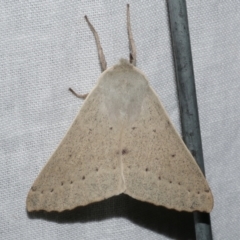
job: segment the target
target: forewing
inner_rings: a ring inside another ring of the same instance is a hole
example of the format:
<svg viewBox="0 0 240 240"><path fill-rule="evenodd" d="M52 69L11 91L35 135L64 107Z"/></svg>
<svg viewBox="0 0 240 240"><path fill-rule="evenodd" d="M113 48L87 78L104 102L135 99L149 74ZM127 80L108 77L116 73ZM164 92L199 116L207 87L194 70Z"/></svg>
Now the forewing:
<svg viewBox="0 0 240 240"><path fill-rule="evenodd" d="M213 206L213 200L211 191L203 174L171 123L157 96L150 87L142 105L141 114L135 122L126 127L122 139L124 149L122 159L124 168L123 168L126 187L125 193L137 199L166 207L172 209L188 211L201 211L210 212Z"/></svg>
<svg viewBox="0 0 240 240"><path fill-rule="evenodd" d="M121 172L120 161L120 155L116 154L119 144L119 130L111 125L108 120L108 116L102 105L103 100L103 96L100 89L95 88L85 101L83 106L66 135L34 183L28 194L27 201L27 207L28 211L40 210L51 211L62 211L68 209L72 209L78 206L82 206L94 202L116 195L122 192L124 188Z"/></svg>

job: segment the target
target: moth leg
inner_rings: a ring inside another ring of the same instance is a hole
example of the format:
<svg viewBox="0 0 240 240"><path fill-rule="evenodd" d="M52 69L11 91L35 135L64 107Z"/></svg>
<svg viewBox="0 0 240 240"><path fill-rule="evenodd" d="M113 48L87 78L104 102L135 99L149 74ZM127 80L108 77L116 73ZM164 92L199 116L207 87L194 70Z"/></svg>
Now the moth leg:
<svg viewBox="0 0 240 240"><path fill-rule="evenodd" d="M82 99L86 99L86 98L88 95L88 93L84 94L80 94L76 93L73 89L69 88L69 91L73 93L71 94L73 94L77 97Z"/></svg>
<svg viewBox="0 0 240 240"><path fill-rule="evenodd" d="M99 37L96 31L93 26L89 21L86 15L85 18L89 26L89 27L93 33L93 35L94 35L97 47L99 59L100 60L101 68L102 72L106 70L107 66L107 65L103 51L103 50L100 43Z"/></svg>
<svg viewBox="0 0 240 240"><path fill-rule="evenodd" d="M136 66L136 48L132 33L130 21L130 15L129 4L127 4L127 28L129 41L130 53L130 60L129 60L131 64L134 64L132 65Z"/></svg>

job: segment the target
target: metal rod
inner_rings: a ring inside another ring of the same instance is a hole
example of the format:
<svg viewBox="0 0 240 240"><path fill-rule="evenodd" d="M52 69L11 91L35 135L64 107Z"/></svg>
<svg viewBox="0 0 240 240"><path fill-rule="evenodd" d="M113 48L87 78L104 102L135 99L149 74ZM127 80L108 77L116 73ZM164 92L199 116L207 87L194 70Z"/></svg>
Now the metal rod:
<svg viewBox="0 0 240 240"><path fill-rule="evenodd" d="M174 58L175 70L178 92L182 132L184 141L187 146L196 160L203 173L205 173L204 169L204 165L202 147L198 111L196 93L192 59L188 23L186 1L184 0L167 0L172 42L172 46ZM212 240L212 234L209 214L206 213L194 212L195 232L197 240Z"/></svg>

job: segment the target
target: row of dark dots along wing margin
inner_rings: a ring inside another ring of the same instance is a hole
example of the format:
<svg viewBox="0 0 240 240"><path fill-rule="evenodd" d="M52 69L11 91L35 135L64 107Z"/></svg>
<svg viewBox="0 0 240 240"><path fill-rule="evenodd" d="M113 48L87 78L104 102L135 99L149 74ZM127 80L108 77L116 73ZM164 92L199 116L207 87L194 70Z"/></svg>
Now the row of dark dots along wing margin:
<svg viewBox="0 0 240 240"><path fill-rule="evenodd" d="M149 169L147 166L145 169L145 172L148 172L149 170ZM162 180L162 177L160 176L159 175L158 180ZM173 183L172 180L169 180L169 183L172 184ZM178 185L181 186L181 182L178 182ZM206 193L210 192L208 191L210 190L205 190ZM189 188L188 190L189 194L191 191ZM197 194L200 194L200 191L198 191ZM130 166L129 167L130 169Z"/></svg>
<svg viewBox="0 0 240 240"><path fill-rule="evenodd" d="M34 193L37 189L37 187L36 186L32 186L31 189ZM50 192L53 192L54 190L54 188L52 188L51 187ZM61 183L61 186L65 185L64 184L63 180ZM85 176L84 177L83 175L82 180L85 180ZM73 181L70 181L70 184L73 184ZM41 193L43 194L44 191L42 189ZM95 170L98 171L98 169Z"/></svg>

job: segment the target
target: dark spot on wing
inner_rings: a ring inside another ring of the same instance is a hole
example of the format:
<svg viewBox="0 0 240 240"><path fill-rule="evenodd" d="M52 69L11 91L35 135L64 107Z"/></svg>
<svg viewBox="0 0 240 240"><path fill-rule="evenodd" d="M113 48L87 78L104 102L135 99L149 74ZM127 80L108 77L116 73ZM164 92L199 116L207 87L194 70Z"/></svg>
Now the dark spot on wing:
<svg viewBox="0 0 240 240"><path fill-rule="evenodd" d="M128 151L125 147L122 151L122 155L129 153L128 152Z"/></svg>

